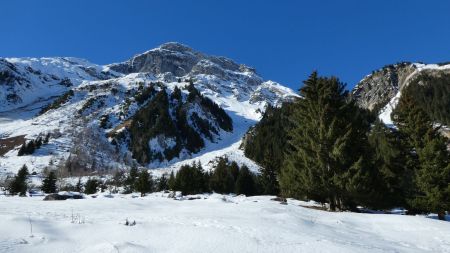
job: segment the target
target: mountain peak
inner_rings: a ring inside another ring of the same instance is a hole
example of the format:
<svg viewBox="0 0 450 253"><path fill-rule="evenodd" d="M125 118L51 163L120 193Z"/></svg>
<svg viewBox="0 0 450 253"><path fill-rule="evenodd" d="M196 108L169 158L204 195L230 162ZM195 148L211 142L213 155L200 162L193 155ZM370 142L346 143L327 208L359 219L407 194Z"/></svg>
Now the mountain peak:
<svg viewBox="0 0 450 253"><path fill-rule="evenodd" d="M171 51L182 52L193 52L194 50L190 47L184 44L177 42L166 42L168 43L161 44L158 48L158 49L162 49Z"/></svg>

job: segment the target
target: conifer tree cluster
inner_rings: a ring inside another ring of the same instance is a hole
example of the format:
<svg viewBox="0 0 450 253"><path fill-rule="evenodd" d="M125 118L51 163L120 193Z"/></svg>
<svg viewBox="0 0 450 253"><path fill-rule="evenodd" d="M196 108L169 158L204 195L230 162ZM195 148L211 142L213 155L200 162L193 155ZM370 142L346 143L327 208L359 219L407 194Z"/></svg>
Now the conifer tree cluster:
<svg viewBox="0 0 450 253"><path fill-rule="evenodd" d="M33 154L35 150L40 148L43 144L48 144L50 138L50 134L48 133L45 137L45 138L40 137L42 136L38 136L35 140L31 140L25 143L24 142L18 152L18 156L29 155Z"/></svg>
<svg viewBox="0 0 450 253"><path fill-rule="evenodd" d="M444 212L450 210L450 153L447 147L449 141L439 133L439 129L430 118L424 109L416 101L413 90L405 89L399 102L393 113L394 121L398 128L402 143L407 152L405 156L406 162L411 175L411 185L414 187L407 193L406 198L407 203L410 208L417 212L433 212L438 213L440 219L444 219Z"/></svg>
<svg viewBox="0 0 450 253"><path fill-rule="evenodd" d="M98 179L94 178L89 178L84 185L84 193L87 194L93 194L97 193L98 190L100 185L100 181Z"/></svg>
<svg viewBox="0 0 450 253"><path fill-rule="evenodd" d="M129 145L134 158L141 164L146 164L152 161L157 160L162 161L166 159L170 160L178 156L183 149L187 150L191 153L195 153L205 146L204 137L213 141L213 134L218 134L221 129L228 131L232 131L232 121L225 111L211 100L200 93L192 82L185 88L188 92L188 96L184 96L179 88L175 87L174 91L170 94L163 88L157 92L153 89L145 97L147 104L143 105L133 117L128 128L130 135ZM171 139L171 145L161 144L164 148L160 149L152 150L147 143L151 140L159 139ZM209 120L197 112L192 112L193 105L200 107L204 112L208 114Z"/></svg>
<svg viewBox="0 0 450 253"><path fill-rule="evenodd" d="M218 160L217 164L212 172L205 172L200 163L194 163L191 165L183 165L176 174L172 172L168 180L168 185L170 189L182 192L184 195L189 194L197 194L211 191L224 194L234 193L239 194L244 194L249 196L257 194L257 177L244 165L240 167L236 162L229 162L227 158L220 157Z"/></svg>
<svg viewBox="0 0 450 253"><path fill-rule="evenodd" d="M450 74L444 73L436 75L426 72L421 72L418 76L414 78L408 86L403 89L412 96L417 106L426 113L428 118L433 121L441 123L446 125L450 125Z"/></svg>
<svg viewBox="0 0 450 253"><path fill-rule="evenodd" d="M280 188L285 195L300 198L310 198L329 203L331 210L340 210L355 207L355 200L358 194L367 190L364 186L365 181L370 180L371 172L366 165L365 152L367 145L367 134L370 125L364 119L358 108L352 101L348 101L348 95L345 89L345 85L336 78L319 77L315 71L304 84L299 93L304 98L298 101L298 107L290 119L294 126L289 134L290 140L283 169L280 176Z"/></svg>
<svg viewBox="0 0 450 253"><path fill-rule="evenodd" d="M442 136L435 120L443 117L442 110L437 113L433 120L429 117L432 106L425 110L423 102L417 102L424 96L417 96L417 87L405 88L398 105L392 115L397 128L389 128L376 119L376 115L356 106L348 94L343 83L336 78L320 77L315 71L305 82L300 91L302 98L278 108L269 108L260 123L250 130L245 139L245 154L262 165L259 186L267 194L276 194L278 189L283 196L301 199L311 199L324 203L328 203L331 210L355 209L359 205L376 209L384 209L401 206L405 207L412 212L437 212L442 219L446 210L450 210L450 162L447 139ZM438 106L443 100L439 94L441 100L431 103Z"/></svg>
<svg viewBox="0 0 450 253"><path fill-rule="evenodd" d="M60 107L67 102L74 96L74 92L73 90L69 90L69 91L65 93L56 99L51 103L47 105L40 110L39 115L41 115L52 109L56 109Z"/></svg>
<svg viewBox="0 0 450 253"><path fill-rule="evenodd" d="M279 186L278 177L285 158L285 148L288 144L289 132L293 127L289 119L295 109L296 103L285 103L279 108L269 106L266 110L260 122L251 129L244 141L245 142L244 149L245 155L258 163L261 167L261 174L259 180L261 189L264 194L275 195L279 194Z"/></svg>

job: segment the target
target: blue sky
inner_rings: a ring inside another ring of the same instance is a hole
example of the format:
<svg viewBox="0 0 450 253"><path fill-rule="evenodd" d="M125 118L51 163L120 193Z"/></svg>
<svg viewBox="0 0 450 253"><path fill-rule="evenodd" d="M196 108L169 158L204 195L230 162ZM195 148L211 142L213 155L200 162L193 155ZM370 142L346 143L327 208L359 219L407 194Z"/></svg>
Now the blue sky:
<svg viewBox="0 0 450 253"><path fill-rule="evenodd" d="M400 1L386 0L360 1L319 1L233 1L170 0L160 1L119 0L36 1L15 0L2 2L0 13L0 57L51 56L71 56L85 58L95 63L102 64L123 61L138 53L148 50L168 41L177 41L209 54L222 55L254 67L266 79L274 80L296 89L312 70L318 70L320 74L337 76L351 87L366 74L386 64L402 61L442 62L450 60L450 1Z"/></svg>

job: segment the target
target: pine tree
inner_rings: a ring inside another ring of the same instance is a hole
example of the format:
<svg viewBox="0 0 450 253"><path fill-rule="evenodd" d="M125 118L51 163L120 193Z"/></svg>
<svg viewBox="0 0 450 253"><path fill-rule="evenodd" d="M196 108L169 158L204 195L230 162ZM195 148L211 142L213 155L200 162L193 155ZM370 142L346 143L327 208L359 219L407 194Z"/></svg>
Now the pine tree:
<svg viewBox="0 0 450 253"><path fill-rule="evenodd" d="M419 150L425 146L424 140L424 136L429 132L431 123L428 116L426 114L421 108L417 106L415 101L413 97L405 90L392 114L392 117L395 124L399 129L400 132L403 136L405 143L409 148Z"/></svg>
<svg viewBox="0 0 450 253"><path fill-rule="evenodd" d="M192 165L183 165L179 170L176 177L175 189L181 191L184 195L191 194L196 194L201 193L205 191L205 186L204 177L201 165L194 162Z"/></svg>
<svg viewBox="0 0 450 253"><path fill-rule="evenodd" d="M139 175L136 182L135 189L139 192L141 193L141 197L145 196L147 192L148 193L151 192L153 188L153 182L152 177L149 173L147 169L143 169L139 174Z"/></svg>
<svg viewBox="0 0 450 253"><path fill-rule="evenodd" d="M380 121L376 121L370 132L369 138L371 159L373 168L376 173L372 176L372 181L370 185L373 186L372 190L371 198L366 198L365 205L372 208L381 209L396 207L401 206L405 206L406 197L413 186L411 184L412 174L407 162L408 151L402 144L398 131L388 128Z"/></svg>
<svg viewBox="0 0 450 253"><path fill-rule="evenodd" d="M124 171L120 170L117 170L114 174L113 178L112 179L112 183L114 187L114 190L112 190L116 193L118 192L118 188L122 186L123 185L125 180L125 176Z"/></svg>
<svg viewBox="0 0 450 253"><path fill-rule="evenodd" d="M255 183L254 176L250 171L246 165L244 165L240 168L239 173L236 181L235 188L235 193L238 194L243 194L247 196L251 196L255 194L256 194L256 188Z"/></svg>
<svg viewBox="0 0 450 253"><path fill-rule="evenodd" d="M160 191L168 190L169 189L168 182L167 174L165 172L159 179L158 181L157 190Z"/></svg>
<svg viewBox="0 0 450 253"><path fill-rule="evenodd" d="M36 139L35 144L35 149L39 149L42 145L42 143L43 141L41 136L40 136Z"/></svg>
<svg viewBox="0 0 450 253"><path fill-rule="evenodd" d="M57 191L56 182L57 180L56 175L54 171L50 171L48 175L43 181L41 188L41 190L45 192L46 193L54 193Z"/></svg>
<svg viewBox="0 0 450 253"><path fill-rule="evenodd" d="M445 139L441 136L433 134L430 134L426 139L425 147L419 151L420 168L417 172L416 183L422 194L416 197L415 202L420 208L424 210L438 213L439 219L444 220L445 218L445 211L450 209L450 156Z"/></svg>
<svg viewBox="0 0 450 253"><path fill-rule="evenodd" d="M27 144L26 146L25 153L26 154L33 154L36 148L34 140L30 140Z"/></svg>
<svg viewBox="0 0 450 253"><path fill-rule="evenodd" d="M416 191L412 193L409 199L410 209L420 212L434 212L438 213L440 219L444 219L444 214L446 210L450 210L450 153L447 149L447 141L439 132L439 128L433 126L433 123L423 109L418 106L409 90L406 88L399 102L393 113L394 121L403 135L405 143L409 148L409 162L414 169L414 182Z"/></svg>
<svg viewBox="0 0 450 253"><path fill-rule="evenodd" d="M136 180L137 180L139 173L137 167L133 166L130 170L128 175L125 181L125 192L128 193L132 193L135 189Z"/></svg>
<svg viewBox="0 0 450 253"><path fill-rule="evenodd" d="M268 195L277 195L279 192L279 184L277 178L278 173L278 169L276 166L276 162L274 158L272 145L270 146L266 149L259 177L262 193Z"/></svg>
<svg viewBox="0 0 450 253"><path fill-rule="evenodd" d="M27 181L27 177L29 174L28 169L26 165L23 165L15 177L11 182L9 186L9 192L14 195L17 194L21 196L26 196L26 192L28 187Z"/></svg>
<svg viewBox="0 0 450 253"><path fill-rule="evenodd" d="M26 143L24 142L21 146L18 152L18 156L22 156L26 154Z"/></svg>
<svg viewBox="0 0 450 253"><path fill-rule="evenodd" d="M239 168L238 164L234 161L233 160L229 166L230 172L234 179L234 181L236 181L238 177L239 173Z"/></svg>
<svg viewBox="0 0 450 253"><path fill-rule="evenodd" d="M85 184L84 194L93 194L97 193L99 186L100 185L98 180L93 178L89 178Z"/></svg>
<svg viewBox="0 0 450 253"><path fill-rule="evenodd" d="M235 186L234 178L231 172L227 163L228 160L224 158L219 158L219 160L215 169L210 178L210 186L213 191L219 193L230 193L234 192L234 184Z"/></svg>
<svg viewBox="0 0 450 253"><path fill-rule="evenodd" d="M289 119L297 105L296 101L283 103L281 107L273 107L269 106L264 113L263 117L260 122L250 129L244 138L243 142L245 155L265 168L264 162L267 153L270 151L271 156L271 163L274 168L281 168L285 159L284 158L284 154L286 150L288 138L288 134L293 127Z"/></svg>
<svg viewBox="0 0 450 253"><path fill-rule="evenodd" d="M82 185L81 177L79 177L77 183L75 187L75 190L80 193L83 192L83 183Z"/></svg>
<svg viewBox="0 0 450 253"><path fill-rule="evenodd" d="M47 133L46 136L43 141L44 144L48 144L49 142L50 137L50 133Z"/></svg>
<svg viewBox="0 0 450 253"><path fill-rule="evenodd" d="M286 155L286 161L281 174L280 183L283 194L290 197L314 199L321 202L329 202L331 210L339 210L345 208L350 208L354 206L352 195L359 191L360 186L364 186L363 181L368 179L364 156L364 149L359 148L367 142L368 123L362 120L362 116L353 101L349 101L344 84L334 77L328 78L318 77L317 73L313 72L300 91L303 98L298 101L298 107L291 118L295 127L290 133L289 149Z"/></svg>
<svg viewBox="0 0 450 253"><path fill-rule="evenodd" d="M171 171L168 182L168 186L170 190L176 190L176 180L174 174L174 173L175 172Z"/></svg>

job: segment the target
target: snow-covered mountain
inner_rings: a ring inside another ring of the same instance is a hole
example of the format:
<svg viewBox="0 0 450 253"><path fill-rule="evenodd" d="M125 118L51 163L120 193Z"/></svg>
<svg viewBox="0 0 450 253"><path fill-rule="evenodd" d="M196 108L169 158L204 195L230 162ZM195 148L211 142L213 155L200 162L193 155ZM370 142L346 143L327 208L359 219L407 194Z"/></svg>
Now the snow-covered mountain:
<svg viewBox="0 0 450 253"><path fill-rule="evenodd" d="M182 163L200 160L205 166L217 156L227 155L230 159L249 164L251 168L257 168L250 160L246 159L238 148L240 140L249 127L257 122L268 104L277 105L296 96L292 90L272 81L265 81L251 68L226 58L206 55L179 43L167 43L136 56L127 61L103 66L90 63L85 60L73 58L4 58L0 60L0 172L17 171L24 163L32 170L38 171L46 167L55 165L62 161L71 162L86 162L83 166L96 170L121 167L137 162L150 168L176 168ZM32 154L18 156L20 145L31 140L37 141L50 133L49 142L39 146Z"/></svg>
<svg viewBox="0 0 450 253"><path fill-rule="evenodd" d="M435 85L438 82L447 82L446 80L450 75L450 63L432 64L414 63L404 62L399 64L388 65L368 75L359 82L352 91L352 95L360 106L372 110L376 110L379 114L380 119L386 124L392 125L391 113L396 106L401 96L403 89L412 83L423 86ZM429 99L432 100L435 94L430 94ZM442 90L442 94L447 91ZM446 96L449 94L443 95L439 96ZM433 101L427 101L430 103Z"/></svg>

